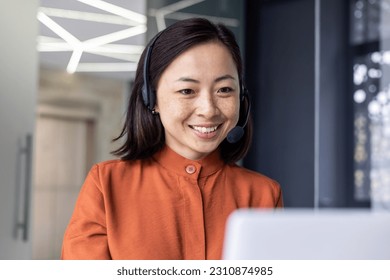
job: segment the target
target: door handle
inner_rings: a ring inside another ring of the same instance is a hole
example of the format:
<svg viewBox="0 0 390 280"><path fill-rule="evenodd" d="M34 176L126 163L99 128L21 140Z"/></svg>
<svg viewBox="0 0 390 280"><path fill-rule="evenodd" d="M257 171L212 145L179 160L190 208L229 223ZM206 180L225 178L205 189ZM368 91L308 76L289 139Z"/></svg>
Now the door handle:
<svg viewBox="0 0 390 280"><path fill-rule="evenodd" d="M16 195L15 214L14 237L18 239L18 232L22 229L22 240L27 242L29 237L30 215L31 189L32 167L32 152L33 147L32 142L32 134L27 134L25 138L25 143L19 143L18 155L17 172L21 172L23 174L17 174L16 186L17 190ZM24 184L23 193L20 192L21 186L21 182L25 183ZM22 175L24 180L20 180ZM23 200L23 203L20 202Z"/></svg>

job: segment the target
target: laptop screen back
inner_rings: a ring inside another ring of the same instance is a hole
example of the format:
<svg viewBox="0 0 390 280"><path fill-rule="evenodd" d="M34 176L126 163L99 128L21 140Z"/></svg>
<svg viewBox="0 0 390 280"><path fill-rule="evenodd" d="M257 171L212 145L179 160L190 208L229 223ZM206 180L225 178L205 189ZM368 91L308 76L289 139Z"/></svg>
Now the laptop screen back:
<svg viewBox="0 0 390 280"><path fill-rule="evenodd" d="M236 211L229 217L226 229L224 244L223 258L227 259L298 260L309 260L313 259L320 260L328 259L332 260L347 259L390 259L390 212L375 212L359 210L315 210L311 209L301 210L267 210L241 209Z"/></svg>

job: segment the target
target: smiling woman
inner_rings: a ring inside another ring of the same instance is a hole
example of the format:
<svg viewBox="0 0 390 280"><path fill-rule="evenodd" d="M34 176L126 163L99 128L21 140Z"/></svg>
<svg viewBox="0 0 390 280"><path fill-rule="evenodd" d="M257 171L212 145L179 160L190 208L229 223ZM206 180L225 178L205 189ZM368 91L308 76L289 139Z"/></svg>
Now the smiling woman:
<svg viewBox="0 0 390 280"><path fill-rule="evenodd" d="M103 162L95 165L85 180L64 238L62 259L220 259L221 255L226 219L236 208L261 207L271 208L283 206L281 191L277 182L260 174L238 166L234 163L246 155L251 139L251 126L248 97L243 82L240 52L233 35L225 26L214 24L204 19L195 18L177 22L160 33L151 41L141 57L141 62L138 66L132 95L129 101L126 120L122 132L116 140L124 138L124 144L113 153L122 159ZM239 126L243 132L230 141L226 139Z"/></svg>

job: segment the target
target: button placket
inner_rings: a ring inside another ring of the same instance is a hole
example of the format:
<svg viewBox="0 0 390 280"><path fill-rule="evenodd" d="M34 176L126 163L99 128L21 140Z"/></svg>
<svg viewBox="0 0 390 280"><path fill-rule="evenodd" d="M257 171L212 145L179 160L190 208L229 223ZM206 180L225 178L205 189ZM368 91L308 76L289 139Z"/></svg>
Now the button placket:
<svg viewBox="0 0 390 280"><path fill-rule="evenodd" d="M183 184L181 185L183 188L183 193L185 197L185 209L184 214L186 221L185 246L194 249L185 256L188 259L204 259L206 255L206 251L204 211L204 207L202 193L198 185L198 181L202 166L195 163L188 162L182 167L184 170L186 175L183 176Z"/></svg>

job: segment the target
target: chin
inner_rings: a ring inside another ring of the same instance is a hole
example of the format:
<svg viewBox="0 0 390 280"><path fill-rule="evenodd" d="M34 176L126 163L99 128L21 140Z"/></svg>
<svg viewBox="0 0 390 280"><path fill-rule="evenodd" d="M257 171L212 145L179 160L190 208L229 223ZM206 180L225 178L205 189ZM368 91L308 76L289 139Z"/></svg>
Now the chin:
<svg viewBox="0 0 390 280"><path fill-rule="evenodd" d="M220 145L216 145L218 146L215 146L208 148L203 147L195 150L197 151L197 152L201 154L205 154L205 155L209 154L213 152L217 149L219 148L217 147Z"/></svg>

